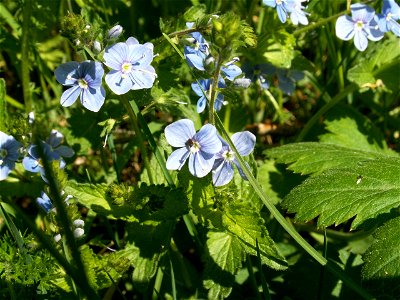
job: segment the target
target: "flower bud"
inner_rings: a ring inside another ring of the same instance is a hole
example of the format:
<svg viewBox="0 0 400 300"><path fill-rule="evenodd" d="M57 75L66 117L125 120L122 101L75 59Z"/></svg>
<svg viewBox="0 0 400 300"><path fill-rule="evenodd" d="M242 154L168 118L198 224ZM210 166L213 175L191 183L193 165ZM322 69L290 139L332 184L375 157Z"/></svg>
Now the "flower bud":
<svg viewBox="0 0 400 300"><path fill-rule="evenodd" d="M76 227L84 227L84 221L80 219L75 220L73 221L73 225Z"/></svg>
<svg viewBox="0 0 400 300"><path fill-rule="evenodd" d="M75 238L79 238L83 236L84 234L84 229L80 228L76 228L73 233Z"/></svg>
<svg viewBox="0 0 400 300"><path fill-rule="evenodd" d="M96 40L95 42L94 40L93 47L93 51L96 53L100 53L101 51L101 46L100 42Z"/></svg>
<svg viewBox="0 0 400 300"><path fill-rule="evenodd" d="M57 244L61 239L61 234L58 234L54 236L54 240Z"/></svg>
<svg viewBox="0 0 400 300"><path fill-rule="evenodd" d="M123 30L123 27L119 25L116 25L110 29L107 34L107 39L114 39L118 38L121 34Z"/></svg>

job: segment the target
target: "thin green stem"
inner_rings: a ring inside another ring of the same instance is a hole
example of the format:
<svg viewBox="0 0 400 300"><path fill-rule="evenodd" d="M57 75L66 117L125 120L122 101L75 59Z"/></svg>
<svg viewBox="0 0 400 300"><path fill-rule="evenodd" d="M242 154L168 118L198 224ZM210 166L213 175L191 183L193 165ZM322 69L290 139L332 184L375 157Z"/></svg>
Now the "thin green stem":
<svg viewBox="0 0 400 300"><path fill-rule="evenodd" d="M133 100L129 101L125 96L121 96L121 100L126 109L131 120L132 125L139 142L139 147L141 151L141 154L143 161L150 183L153 184L154 180L153 173L151 168L149 159L147 153L146 145L145 145L143 136L138 124L138 122L136 114L132 106L137 104Z"/></svg>
<svg viewBox="0 0 400 300"><path fill-rule="evenodd" d="M215 121L214 117L215 111L214 105L218 86L218 81L220 74L221 67L221 62L219 57L215 57L215 64L216 68L213 77L211 84L211 89L209 103L209 123L214 125Z"/></svg>
<svg viewBox="0 0 400 300"><path fill-rule="evenodd" d="M21 52L21 57L22 55L21 64L21 74L23 94L26 113L32 111L32 104L30 88L30 79L29 66L30 62L29 57L29 31L31 24L30 18L31 14L31 0L25 0L23 7L23 20L22 29Z"/></svg>
<svg viewBox="0 0 400 300"><path fill-rule="evenodd" d="M37 148L43 164L47 180L50 188L51 196L57 210L57 217L61 227L62 228L71 251L72 258L77 270L79 270L80 275L79 282L74 282L79 285L80 285L82 289L90 299L97 299L98 296L94 290L90 287L88 279L86 273L74 235L72 231L72 225L67 213L65 205L63 200L61 196L61 192L60 188L59 183L55 178L51 164L47 159L44 153L42 142L34 134L34 141Z"/></svg>
<svg viewBox="0 0 400 300"><path fill-rule="evenodd" d="M313 23L307 26L297 30L293 32L293 35L296 36L300 35L307 32L315 29L325 24L337 19L339 17L344 14L344 12L340 12L340 13L334 15L323 19L315 23Z"/></svg>
<svg viewBox="0 0 400 300"><path fill-rule="evenodd" d="M290 223L288 223L284 217L270 200L265 195L261 186L257 181L243 159L238 152L235 146L224 128L219 116L215 113L216 125L231 148L234 152L237 159L245 175L256 193L260 198L271 214L292 238L312 257L320 264L327 267L327 269L339 278L343 280L343 282L366 299L372 299L372 297L363 289L358 285L345 273L340 268L336 263L329 261L325 258L306 241L294 228Z"/></svg>
<svg viewBox="0 0 400 300"><path fill-rule="evenodd" d="M111 154L113 162L113 164L116 174L118 183L119 181L120 183L120 175L117 163L117 156L112 134L111 132L108 136L107 141Z"/></svg>
<svg viewBox="0 0 400 300"><path fill-rule="evenodd" d="M162 283L164 275L164 273L161 267L159 265L157 272L155 281L152 295L152 299L155 300L160 299L161 294L160 293Z"/></svg>
<svg viewBox="0 0 400 300"><path fill-rule="evenodd" d="M0 131L6 131L6 125L5 127L7 117L6 104L6 87L5 80L2 78L0 78Z"/></svg>

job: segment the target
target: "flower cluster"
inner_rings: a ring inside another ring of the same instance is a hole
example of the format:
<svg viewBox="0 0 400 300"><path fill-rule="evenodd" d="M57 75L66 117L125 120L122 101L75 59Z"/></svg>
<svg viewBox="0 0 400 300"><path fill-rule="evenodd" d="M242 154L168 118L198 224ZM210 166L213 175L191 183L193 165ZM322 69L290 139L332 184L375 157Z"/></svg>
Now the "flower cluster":
<svg viewBox="0 0 400 300"><path fill-rule="evenodd" d="M104 64L112 70L105 76L105 81L110 89L117 95L125 94L130 90L134 90L147 88L151 88L156 78L156 73L153 67L150 65L153 59L153 44L149 43L141 44L134 38L130 36L125 43L121 42L112 45L104 50ZM105 97L105 90L102 85L104 71L102 63L88 60L80 63L75 61L62 64L55 71L55 75L58 82L65 86L70 87L62 93L61 101L61 105L65 107L71 106L79 97L83 106L89 110L94 112L98 112L104 103ZM122 27L116 24L108 33L107 39L110 40L116 39L122 32ZM101 48L99 43L97 51L100 52Z"/></svg>
<svg viewBox="0 0 400 300"><path fill-rule="evenodd" d="M400 25L396 20L400 20L400 10L399 5L394 2L394 0L384 0L382 10L382 14L376 14L373 8L365 4L357 3L350 6L351 10L351 17L346 15L342 16L337 19L335 28L337 37L345 41L353 39L355 47L360 51L364 51L368 45L368 40L377 41L383 38L384 34L389 31L392 31L395 35L400 36Z"/></svg>
<svg viewBox="0 0 400 300"><path fill-rule="evenodd" d="M41 144L44 156L46 160L50 162L55 160L60 162L60 169L63 169L66 165L65 160L64 162L63 157L71 157L74 155L74 151L70 147L60 145L63 138L62 134L56 130L52 130L50 136L46 141L42 141ZM28 155L24 157L22 162L25 170L32 172L37 173L39 172L43 180L47 183L47 179L45 175L45 171L39 151L38 145L33 144L28 146L27 151Z"/></svg>
<svg viewBox="0 0 400 300"><path fill-rule="evenodd" d="M189 66L201 71L206 71L207 66L215 60L209 53L209 44L199 32L192 32L189 39L191 46L184 46L184 52L185 58ZM203 112L205 108L212 89L213 79L201 79L191 85L193 91L200 97L197 103L197 112L199 113ZM218 80L218 88L226 88L225 80L234 81L236 77L242 74L242 70L235 63L240 60L234 57L231 61L227 62L221 66L221 73ZM224 102L224 97L222 93L217 93L214 105L214 110L219 111L226 102ZM190 30L193 27L194 23L192 22L185 23Z"/></svg>
<svg viewBox="0 0 400 300"><path fill-rule="evenodd" d="M15 138L0 131L0 181L4 180L15 167L15 162L18 160L19 154L18 150L23 146L17 141L16 142Z"/></svg>
<svg viewBox="0 0 400 300"><path fill-rule="evenodd" d="M302 3L309 0L263 0L263 4L273 8L276 8L279 20L284 24L289 16L291 21L294 25L298 25L299 23L303 25L308 25L308 21L307 17L308 13L303 11L305 8Z"/></svg>
<svg viewBox="0 0 400 300"><path fill-rule="evenodd" d="M241 176L246 179L233 151L226 142L218 135L215 127L209 123L205 125L196 133L193 122L188 119L183 119L170 124L165 129L165 136L168 142L171 146L180 148L172 152L168 159L166 167L170 170L180 170L189 158L189 172L193 175L200 178L205 176L212 171L213 182L215 186L221 186L230 182L233 177L233 165L236 165ZM236 133L232 136L232 140L240 155L245 156L250 154L254 149L256 138L252 133L246 131L244 132Z"/></svg>

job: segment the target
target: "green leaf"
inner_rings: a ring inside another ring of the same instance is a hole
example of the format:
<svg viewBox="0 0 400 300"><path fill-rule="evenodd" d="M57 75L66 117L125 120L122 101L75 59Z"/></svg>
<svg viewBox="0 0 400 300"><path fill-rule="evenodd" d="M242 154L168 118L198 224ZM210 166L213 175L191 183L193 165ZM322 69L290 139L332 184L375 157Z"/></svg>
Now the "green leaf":
<svg viewBox="0 0 400 300"><path fill-rule="evenodd" d="M278 32L272 37L272 35L268 41L269 42L273 42L264 50L266 51L263 56L272 64L277 67L282 68L290 68L293 57L294 59L295 53L294 48L296 41L293 35L290 34L283 30L282 30Z"/></svg>
<svg viewBox="0 0 400 300"><path fill-rule="evenodd" d="M204 286L209 290L208 295L208 299L220 299L228 297L232 290L232 285L235 279L234 276L241 266L245 256L242 245L237 237L226 232L220 232L210 231L207 235L207 245L208 255L206 263Z"/></svg>
<svg viewBox="0 0 400 300"><path fill-rule="evenodd" d="M362 277L369 287L385 292L385 297L392 295L394 300L399 295L400 291L400 217L398 217L389 221L379 228L374 233L375 241L367 250L363 258L365 262L362 271Z"/></svg>
<svg viewBox="0 0 400 300"><path fill-rule="evenodd" d="M134 283L139 290L144 291L146 290L151 279L155 274L160 260L163 256L168 251L173 231L175 225L175 221L157 222L150 221L142 223L135 222L127 224L127 230L128 234L127 239L128 244L123 251L121 250L123 256L128 259L135 268L132 276Z"/></svg>
<svg viewBox="0 0 400 300"><path fill-rule="evenodd" d="M356 113L348 113L349 117L343 117L336 119L325 121L326 128L330 133L323 134L319 138L321 142L334 144L350 148L361 150L377 152L384 152L388 154L395 154L394 152L388 149L382 133L366 118Z"/></svg>
<svg viewBox="0 0 400 300"><path fill-rule="evenodd" d="M280 253L274 242L270 237L263 220L256 211L249 209L247 204L239 205L231 205L227 211L223 215L223 224L227 231L233 235L236 236L246 253L257 256L256 239L258 242L259 250L262 262L271 268L278 270L282 270L286 269L287 265L285 258Z"/></svg>
<svg viewBox="0 0 400 300"><path fill-rule="evenodd" d="M373 85L376 81L376 79L374 76L372 71L373 67L371 63L363 62L365 63L359 64L358 64L350 69L347 74L347 76L348 80L355 83L360 86L364 86L367 84Z"/></svg>
<svg viewBox="0 0 400 300"><path fill-rule="evenodd" d="M338 146L334 144L330 144L314 142L305 142L303 143L294 143L271 149L264 151L268 156L274 158L279 163L289 164L288 168L294 172L304 174L318 174L332 168L343 167L356 167L361 162L378 158L383 155L378 152L360 150L356 150L352 148Z"/></svg>
<svg viewBox="0 0 400 300"><path fill-rule="evenodd" d="M400 158L383 156L376 159L358 163L357 165L347 168L339 168L331 169L322 174L310 177L300 185L293 189L285 199L282 204L290 213L296 213L296 220L305 222L309 221L318 216L318 226L323 227L340 224L349 220L354 217L351 227L352 230L367 221L373 224L378 224L383 221L376 217L385 218L385 214L389 213L391 209L398 207L400 203Z"/></svg>
<svg viewBox="0 0 400 300"><path fill-rule="evenodd" d="M6 129L6 121L7 117L6 104L6 98L5 100L6 94L6 84L4 79L2 78L0 78L0 131L5 131Z"/></svg>

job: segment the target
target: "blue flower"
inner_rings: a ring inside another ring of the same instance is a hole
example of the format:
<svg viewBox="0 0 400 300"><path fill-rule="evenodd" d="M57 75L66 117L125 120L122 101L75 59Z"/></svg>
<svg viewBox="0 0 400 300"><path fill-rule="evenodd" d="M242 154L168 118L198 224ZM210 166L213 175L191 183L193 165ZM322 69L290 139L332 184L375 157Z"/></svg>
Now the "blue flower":
<svg viewBox="0 0 400 300"><path fill-rule="evenodd" d="M234 173L233 165L237 165L236 166L239 172L243 179L248 180L244 173L238 161L234 152L226 142L220 137L222 144L222 149L216 154L216 158L214 164L212 173L213 183L216 186L222 186L228 184L232 180ZM250 154L253 150L256 142L256 138L251 132L246 131L233 134L231 139L236 148L241 156L246 156Z"/></svg>
<svg viewBox="0 0 400 300"><path fill-rule="evenodd" d="M400 19L400 9L399 5L394 2L394 0L384 0L382 10L382 14L377 14L378 20L378 24L380 31L385 32L392 31L396 36L400 36L400 24L395 21Z"/></svg>
<svg viewBox="0 0 400 300"><path fill-rule="evenodd" d="M110 29L107 34L107 39L117 39L121 34L123 30L123 28L122 26L117 24Z"/></svg>
<svg viewBox="0 0 400 300"><path fill-rule="evenodd" d="M287 18L287 11L286 0L263 0L263 4L271 7L276 8L278 14L279 20L283 23L285 23Z"/></svg>
<svg viewBox="0 0 400 300"><path fill-rule="evenodd" d="M337 19L335 29L336 27L336 35L341 39L346 41L354 38L354 42L355 46L358 50L363 51L367 48L368 44L368 39L374 41L378 41L383 37L383 33L377 29L377 24L375 20L374 21L375 12L373 8L369 6L364 4L358 3L351 5L352 16L342 16Z"/></svg>
<svg viewBox="0 0 400 300"><path fill-rule="evenodd" d="M305 8L301 3L309 0L287 0L286 6L288 13L289 11L291 21L294 25L298 25L299 23L303 25L308 25L307 13L302 10Z"/></svg>
<svg viewBox="0 0 400 300"><path fill-rule="evenodd" d="M49 213L52 208L53 210L53 205L50 199L46 193L42 191L41 193L41 197L37 197L36 200L37 204L47 213Z"/></svg>
<svg viewBox="0 0 400 300"><path fill-rule="evenodd" d="M154 68L150 65L153 59L153 44L149 43L141 44L134 38L130 36L125 43L120 42L106 48L104 55L105 65L112 69L105 77L106 83L115 94L119 95L127 93L130 90L135 90L147 88L151 88L157 75Z"/></svg>
<svg viewBox="0 0 400 300"><path fill-rule="evenodd" d="M60 146L61 141L63 137L61 133L53 129L50 136L45 143L43 140L42 143L43 153L46 160L50 162L54 160L60 161L60 169L63 169L66 165L66 164L62 157L71 157L74 155L74 151L70 148L65 146ZM25 170L36 173L39 172L42 178L45 182L48 182L45 175L44 164L43 166L42 160L39 154L39 150L37 145L30 145L27 150L28 154L22 161Z"/></svg>
<svg viewBox="0 0 400 300"><path fill-rule="evenodd" d="M242 70L237 66L233 64L240 60L236 57L230 61L222 66L221 68L221 72L228 80L232 81L238 76L241 74L242 74Z"/></svg>
<svg viewBox="0 0 400 300"><path fill-rule="evenodd" d="M17 160L19 155L18 151L21 146L19 142L15 140L15 138L0 131L0 181L5 180L8 175L15 167L15 163Z"/></svg>
<svg viewBox="0 0 400 300"><path fill-rule="evenodd" d="M210 95L209 94L211 90L212 79L202 79L195 83L192 83L191 86L194 92L200 97L197 103L197 112L199 113L203 112L205 108L207 103L207 99L206 95ZM222 93L218 93L214 103L214 107L216 111L219 111L224 103L224 97ZM225 88L225 83L222 77L220 77L218 83L218 88Z"/></svg>
<svg viewBox="0 0 400 300"><path fill-rule="evenodd" d="M184 48L184 54L187 62L190 67L194 67L199 70L203 71L205 70L204 63L206 59L209 54L209 46L203 36L198 32L190 33L191 37L189 40L193 43L194 47L186 46ZM194 23L192 22L187 22L186 24L189 29L193 27Z"/></svg>
<svg viewBox="0 0 400 300"><path fill-rule="evenodd" d="M174 147L178 147L180 148L172 152L167 161L166 166L168 170L180 170L189 157L189 170L191 174L199 178L207 175L211 170L215 160L215 155L222 149L222 145L217 135L216 128L210 124L205 125L196 133L193 122L188 119L183 119L170 124L165 129L165 136L168 143Z"/></svg>
<svg viewBox="0 0 400 300"><path fill-rule="evenodd" d="M58 82L65 86L72 86L63 93L60 101L62 106L67 107L72 105L80 95L80 100L83 106L89 110L95 112L99 111L104 102L105 96L105 91L102 85L102 79L104 72L101 62L85 61L81 63L74 61L72 62L68 62L59 66L55 71L55 75Z"/></svg>
<svg viewBox="0 0 400 300"><path fill-rule="evenodd" d="M290 18L293 24L296 25L301 24L306 25L308 24L308 20L306 16L307 13L302 10L306 7L302 6L302 2L309 1L307 0L263 0L263 4L271 7L276 8L278 15L279 20L283 23L285 23L289 14L290 14Z"/></svg>

